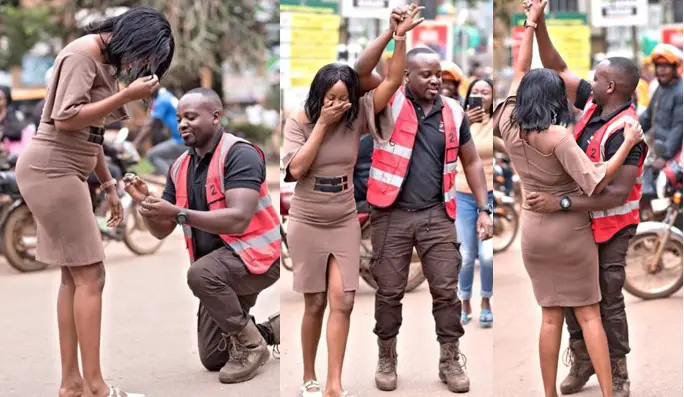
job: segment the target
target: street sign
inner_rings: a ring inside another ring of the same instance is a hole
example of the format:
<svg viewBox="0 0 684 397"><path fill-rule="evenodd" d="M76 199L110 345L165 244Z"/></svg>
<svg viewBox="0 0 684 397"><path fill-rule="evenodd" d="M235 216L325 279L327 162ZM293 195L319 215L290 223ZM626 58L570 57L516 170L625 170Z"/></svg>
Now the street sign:
<svg viewBox="0 0 684 397"><path fill-rule="evenodd" d="M388 20L390 15L391 9L395 7L406 5L406 0L342 0L342 16L348 18L377 19Z"/></svg>
<svg viewBox="0 0 684 397"><path fill-rule="evenodd" d="M441 59L453 61L453 27L451 22L426 20L409 32L408 48L410 49L422 46L430 48L439 54Z"/></svg>
<svg viewBox="0 0 684 397"><path fill-rule="evenodd" d="M681 49L683 48L683 29L682 24L673 24L669 25L662 25L661 30L662 42L664 43L673 45Z"/></svg>
<svg viewBox="0 0 684 397"><path fill-rule="evenodd" d="M338 0L281 0L280 4L281 16L280 24L281 60L281 89L288 89L294 87L308 87L318 69L326 64L337 61L337 51L336 47L339 42L339 30L340 22Z"/></svg>
<svg viewBox="0 0 684 397"><path fill-rule="evenodd" d="M590 29L586 14L577 12L567 12L563 13L549 13L545 18L548 31L554 46L568 65L569 69L583 77L587 76L591 66L591 50ZM525 14L514 14L512 19L513 59L514 64L517 57L520 44L525 30L524 26ZM538 48L535 43L534 48Z"/></svg>
<svg viewBox="0 0 684 397"><path fill-rule="evenodd" d="M648 24L648 0L591 0L592 9L591 20L592 26L597 27L628 26L643 26Z"/></svg>

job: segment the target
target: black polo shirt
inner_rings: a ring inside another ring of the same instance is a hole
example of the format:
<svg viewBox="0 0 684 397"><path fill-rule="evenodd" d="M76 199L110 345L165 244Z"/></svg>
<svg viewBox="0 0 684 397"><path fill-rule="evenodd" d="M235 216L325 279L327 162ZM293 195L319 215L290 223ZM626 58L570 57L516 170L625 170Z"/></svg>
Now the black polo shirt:
<svg viewBox="0 0 684 397"><path fill-rule="evenodd" d="M418 120L418 130L407 173L396 203L397 207L410 210L420 210L429 208L444 202L443 179L445 144L444 130L441 113L444 106L441 96L437 97L427 115L407 87L406 96L413 104ZM471 138L468 122L464 116L459 132L459 145L465 145Z"/></svg>
<svg viewBox="0 0 684 397"><path fill-rule="evenodd" d="M224 180L225 190L240 188L246 188L259 191L261 184L265 181L266 175L265 164L258 152L249 144L238 142L232 146L227 155L224 167ZM187 178L189 209L200 211L209 211L206 196L206 181L209 164L220 140L223 130L214 139L210 150L204 157L200 157L193 147L189 149L190 159ZM209 233L192 227L193 242L196 260L209 253L224 246L232 250L218 235ZM172 204L176 203L176 191L175 186L169 173L162 198Z"/></svg>
<svg viewBox="0 0 684 397"><path fill-rule="evenodd" d="M577 141L578 145L586 152L589 141L596 132L618 114L628 108L632 105L631 101L626 103L614 112L605 116L601 116L601 107L599 106L594 112ZM607 141L605 147L605 160L609 160L617 152L624 141L624 128L619 128ZM575 107L582 110L586 105L588 100L591 96L591 86L589 82L585 80L581 80L577 90L576 96ZM643 143L635 145L632 149L623 164L626 165L638 166L639 164L643 149Z"/></svg>

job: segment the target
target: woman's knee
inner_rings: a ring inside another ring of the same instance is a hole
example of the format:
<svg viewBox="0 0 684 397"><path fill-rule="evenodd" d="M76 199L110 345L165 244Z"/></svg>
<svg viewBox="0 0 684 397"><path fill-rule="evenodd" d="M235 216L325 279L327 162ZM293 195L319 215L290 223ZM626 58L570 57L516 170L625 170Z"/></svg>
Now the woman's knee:
<svg viewBox="0 0 684 397"><path fill-rule="evenodd" d="M61 285L69 287L74 287L75 283L73 277L71 273L67 267L61 267Z"/></svg>
<svg viewBox="0 0 684 397"><path fill-rule="evenodd" d="M581 327L595 321L601 322L601 316L599 303L590 305L579 307L574 308L575 315L577 320Z"/></svg>
<svg viewBox="0 0 684 397"><path fill-rule="evenodd" d="M564 309L561 307L542 307L542 325L550 327L558 327L562 328L564 321Z"/></svg>
<svg viewBox="0 0 684 397"><path fill-rule="evenodd" d="M80 288L85 287L101 291L104 289L106 274L104 266L102 262L97 263L85 266L67 268L70 272L75 286Z"/></svg>
<svg viewBox="0 0 684 397"><path fill-rule="evenodd" d="M323 317L327 306L326 295L325 293L317 293L313 294L305 294L305 314L310 316Z"/></svg>
<svg viewBox="0 0 684 397"><path fill-rule="evenodd" d="M342 314L346 316L350 316L353 310L355 298L355 292L342 292L344 293L331 295L330 300L330 304L331 312L336 312Z"/></svg>

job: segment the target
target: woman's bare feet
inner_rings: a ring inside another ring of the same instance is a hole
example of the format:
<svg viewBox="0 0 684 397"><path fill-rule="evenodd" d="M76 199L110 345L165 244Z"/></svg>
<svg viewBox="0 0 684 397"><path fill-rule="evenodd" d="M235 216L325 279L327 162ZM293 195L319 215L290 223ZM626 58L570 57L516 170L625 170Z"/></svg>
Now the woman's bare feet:
<svg viewBox="0 0 684 397"><path fill-rule="evenodd" d="M84 390L82 385L78 386L68 387L64 387L60 388L59 393L59 397L83 397L84 393Z"/></svg>

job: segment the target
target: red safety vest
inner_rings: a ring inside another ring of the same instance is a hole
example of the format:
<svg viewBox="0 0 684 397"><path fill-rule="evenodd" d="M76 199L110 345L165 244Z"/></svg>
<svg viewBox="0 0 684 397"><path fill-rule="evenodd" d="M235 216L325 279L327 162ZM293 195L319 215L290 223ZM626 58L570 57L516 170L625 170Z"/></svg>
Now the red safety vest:
<svg viewBox="0 0 684 397"><path fill-rule="evenodd" d="M395 127L388 142L382 143L375 142L368 182L367 201L375 207L384 208L390 207L396 200L404 182L408 169L418 129L418 122L415 110L402 87L391 97L390 104ZM459 142L459 131L465 113L456 100L441 96L444 105L442 111L442 121L445 133L445 148L443 174L443 184L444 200L447 214L453 220L456 216L456 195L455 180L457 172L457 166Z"/></svg>
<svg viewBox="0 0 684 397"><path fill-rule="evenodd" d="M647 146L644 142L644 147L638 167L639 177L631 190L625 203L617 207L606 210L590 212L595 241L599 243L603 243L611 239L617 232L630 225L635 225L640 222L639 205L642 194L642 180L643 166L648 150ZM585 152L593 162L605 162L605 144L614 133L624 127L624 123L633 124L638 123L638 118L634 109L630 106L614 117L594 133ZM576 142L591 118L598 105L592 102L592 98L589 98L582 115L575 128L574 135Z"/></svg>
<svg viewBox="0 0 684 397"><path fill-rule="evenodd" d="M260 187L260 198L255 212L249 224L244 232L240 234L219 234L220 238L238 254L252 274L264 274L274 262L280 258L280 226L278 214L272 205L266 181ZM227 208L224 193L224 167L227 155L231 147L238 142L250 143L231 134L223 134L211 159L206 180L206 196L210 211ZM173 164L171 175L176 189L176 205L188 209L188 187L187 180L190 157L186 150ZM195 261L195 256L192 241L192 228L188 225L183 225L183 230L191 261ZM264 154L258 147L252 145L264 160Z"/></svg>

